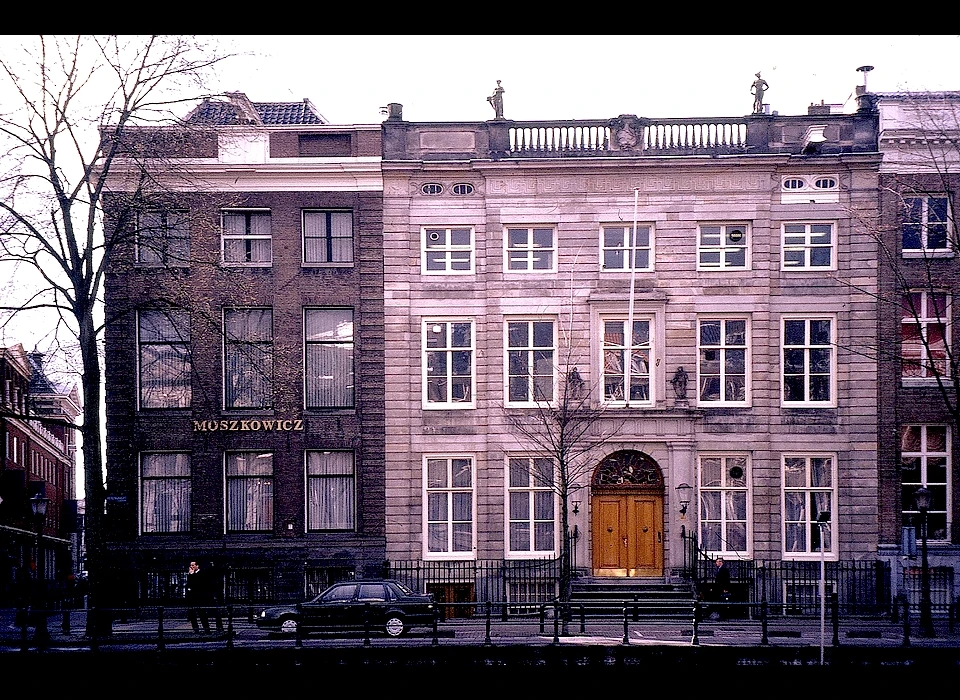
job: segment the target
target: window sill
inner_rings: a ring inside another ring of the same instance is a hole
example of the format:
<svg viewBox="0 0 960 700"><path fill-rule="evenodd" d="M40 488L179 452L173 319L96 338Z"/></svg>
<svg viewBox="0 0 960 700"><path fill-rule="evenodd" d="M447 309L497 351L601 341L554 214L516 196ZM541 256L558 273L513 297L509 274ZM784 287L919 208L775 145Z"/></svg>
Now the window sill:
<svg viewBox="0 0 960 700"><path fill-rule="evenodd" d="M951 258L955 257L955 252L951 250L902 250L902 257L906 259L918 259L941 258Z"/></svg>

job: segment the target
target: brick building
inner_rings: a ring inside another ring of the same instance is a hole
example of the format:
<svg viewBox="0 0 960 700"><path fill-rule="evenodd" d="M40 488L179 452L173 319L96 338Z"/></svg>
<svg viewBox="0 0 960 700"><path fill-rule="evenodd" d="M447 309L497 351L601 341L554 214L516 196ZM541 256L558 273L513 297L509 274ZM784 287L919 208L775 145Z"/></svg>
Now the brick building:
<svg viewBox="0 0 960 700"><path fill-rule="evenodd" d="M395 104L383 126L386 407L386 552L394 572L414 570L445 599L552 599L556 580L511 580L511 571L559 556L567 517L575 570L583 576L675 580L688 568L692 545L745 569L764 562L783 571L815 571L823 555L839 590L840 569L862 567L871 581L878 543L876 359L863 345L873 345L876 329L877 241L858 219L876 217L878 190L877 114L868 102L854 115L812 105L808 115L761 114L725 119L645 119L626 114L609 120L409 123ZM581 442L591 447L560 486L556 424L537 435L531 427L552 420L572 395L595 412ZM775 599L812 601L817 585L800 575L801 583L770 586Z"/></svg>
<svg viewBox="0 0 960 700"><path fill-rule="evenodd" d="M107 527L109 560L117 586L113 600L179 600L188 561L210 562L224 573L228 601L298 599L339 578L380 573L384 559L383 400L380 126L330 126L309 102L259 103L233 92L226 99L204 101L176 128L129 131L126 159L114 167L105 201L110 235L126 230L132 235L112 259L106 282ZM146 171L160 183L149 193L136 193L137 174Z"/></svg>
<svg viewBox="0 0 960 700"><path fill-rule="evenodd" d="M929 565L932 571L931 603L942 610L960 594L960 581L954 580L954 571L960 567L960 541L957 527L958 487L954 455L958 454L958 389L960 385L959 344L954 320L959 309L955 298L960 288L956 218L960 180L960 92L906 92L877 94L880 117L879 147L883 155L880 179L880 219L875 228L882 245L879 261L880 301L879 395L880 555L894 565L896 583L916 603L920 587L920 562L915 541L922 538L922 520L916 499L917 489L928 488L931 498L928 515Z"/></svg>

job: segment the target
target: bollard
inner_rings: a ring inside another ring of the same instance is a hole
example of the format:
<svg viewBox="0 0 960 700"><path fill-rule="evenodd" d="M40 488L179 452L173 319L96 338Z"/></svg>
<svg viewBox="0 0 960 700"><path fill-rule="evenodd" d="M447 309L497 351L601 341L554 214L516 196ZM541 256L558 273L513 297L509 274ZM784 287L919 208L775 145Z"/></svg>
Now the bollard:
<svg viewBox="0 0 960 700"><path fill-rule="evenodd" d="M560 619L559 602L555 600L554 605L554 612L553 623L554 630L553 641L552 643L556 645L559 644L559 633Z"/></svg>
<svg viewBox="0 0 960 700"><path fill-rule="evenodd" d="M585 635L586 631L586 620L585 607L583 603L579 603L580 623L580 633Z"/></svg>
<svg viewBox="0 0 960 700"><path fill-rule="evenodd" d="M232 605L227 605L227 648L232 649L234 644L233 613L233 609Z"/></svg>
<svg viewBox="0 0 960 700"><path fill-rule="evenodd" d="M440 613L439 608L434 609L432 625L433 627L433 633L432 646L439 646L438 629L438 624Z"/></svg>
<svg viewBox="0 0 960 700"><path fill-rule="evenodd" d="M545 624L546 608L546 604L541 604L540 608L539 623L539 632L541 635L545 633Z"/></svg>
<svg viewBox="0 0 960 700"><path fill-rule="evenodd" d="M363 646L371 646L370 629L370 603L364 603L364 611L363 615L364 629L364 635Z"/></svg>
<svg viewBox="0 0 960 700"><path fill-rule="evenodd" d="M300 649L303 645L303 622L302 605L298 603L297 608L298 613L297 618L297 626L295 632L295 647Z"/></svg>
<svg viewBox="0 0 960 700"><path fill-rule="evenodd" d="M769 645L768 632L768 602L764 599L761 603L761 639L760 641L761 645Z"/></svg>
<svg viewBox="0 0 960 700"><path fill-rule="evenodd" d="M163 606L158 606L158 637L157 650L162 652L165 648L164 631L164 610Z"/></svg>
<svg viewBox="0 0 960 700"><path fill-rule="evenodd" d="M484 645L488 646L492 644L491 637L491 625L492 605L489 600L486 604L486 634L485 638Z"/></svg>
<svg viewBox="0 0 960 700"><path fill-rule="evenodd" d="M20 622L21 632L21 651L25 653L29 651L29 645L27 629L27 624L28 610L22 607L18 609L18 617Z"/></svg>
<svg viewBox="0 0 960 700"><path fill-rule="evenodd" d="M701 607L699 599L695 599L693 605L693 634L691 643L694 647L699 645L698 627L701 616Z"/></svg>
<svg viewBox="0 0 960 700"><path fill-rule="evenodd" d="M838 593L832 592L830 596L833 635L832 642L832 646L837 647L840 645L839 636L839 610Z"/></svg>
<svg viewBox="0 0 960 700"><path fill-rule="evenodd" d="M68 608L64 607L62 611L62 619L61 630L64 635L71 635L71 624L70 611Z"/></svg>
<svg viewBox="0 0 960 700"><path fill-rule="evenodd" d="M628 604L624 602L623 611L623 635L622 642L625 646L629 644L629 611Z"/></svg>
<svg viewBox="0 0 960 700"><path fill-rule="evenodd" d="M902 647L910 647L910 632L909 609L909 600L904 597L903 604L903 636Z"/></svg>

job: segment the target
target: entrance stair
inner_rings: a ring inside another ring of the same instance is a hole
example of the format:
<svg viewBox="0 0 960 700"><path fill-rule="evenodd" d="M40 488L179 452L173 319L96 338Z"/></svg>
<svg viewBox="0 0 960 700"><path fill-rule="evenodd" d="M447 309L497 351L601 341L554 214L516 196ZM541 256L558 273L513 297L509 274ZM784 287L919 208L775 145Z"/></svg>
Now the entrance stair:
<svg viewBox="0 0 960 700"><path fill-rule="evenodd" d="M582 607L584 614L590 617L623 617L625 605L631 620L692 620L696 595L691 582L668 583L662 578L581 577L572 582L571 604L576 615Z"/></svg>

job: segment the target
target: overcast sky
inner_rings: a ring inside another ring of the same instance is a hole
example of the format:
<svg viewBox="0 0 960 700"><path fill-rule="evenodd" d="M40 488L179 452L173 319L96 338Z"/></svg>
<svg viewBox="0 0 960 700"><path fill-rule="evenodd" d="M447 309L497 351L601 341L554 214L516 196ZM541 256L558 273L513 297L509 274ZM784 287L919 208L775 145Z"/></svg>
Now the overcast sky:
<svg viewBox="0 0 960 700"><path fill-rule="evenodd" d="M853 90L864 81L858 66L874 65L867 78L870 91L923 90L960 90L960 38L956 35L667 35L456 35L264 36L220 36L224 45L245 54L226 63L220 72L222 90L242 90L254 101L283 101L309 98L330 123L359 124L380 123L379 107L395 101L404 105L403 117L412 121L487 120L494 114L486 100L501 79L504 90L504 116L515 120L608 118L626 114L657 118L742 116L752 111L751 85L758 71L770 85L765 100L779 114L804 114L811 103L847 104L847 111L854 111Z"/></svg>

